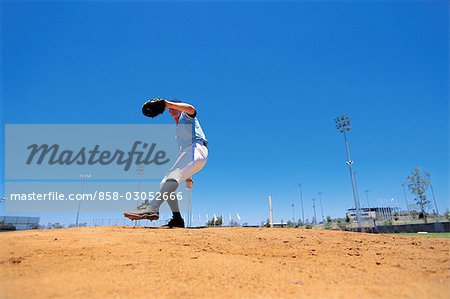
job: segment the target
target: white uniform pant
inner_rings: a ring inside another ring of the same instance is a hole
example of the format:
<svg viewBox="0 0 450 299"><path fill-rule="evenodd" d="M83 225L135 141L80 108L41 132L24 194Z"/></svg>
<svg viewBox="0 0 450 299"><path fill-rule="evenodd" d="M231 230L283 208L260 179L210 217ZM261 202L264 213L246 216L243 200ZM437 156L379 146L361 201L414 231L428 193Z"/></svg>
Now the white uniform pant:
<svg viewBox="0 0 450 299"><path fill-rule="evenodd" d="M173 166L166 175L161 182L160 186L162 187L166 180L170 179L174 179L179 183L185 181L193 175L198 172L203 168L207 161L208 155L208 150L206 146L202 143L196 142L190 146L181 150L180 154L178 158Z"/></svg>

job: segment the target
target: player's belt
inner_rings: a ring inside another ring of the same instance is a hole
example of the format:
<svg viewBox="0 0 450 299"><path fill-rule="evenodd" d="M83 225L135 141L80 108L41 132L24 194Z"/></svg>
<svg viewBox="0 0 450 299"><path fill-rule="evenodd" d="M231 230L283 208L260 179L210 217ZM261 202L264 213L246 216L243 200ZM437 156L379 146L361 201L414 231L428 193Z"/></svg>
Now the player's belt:
<svg viewBox="0 0 450 299"><path fill-rule="evenodd" d="M207 146L207 142L203 140L202 143L206 148Z"/></svg>

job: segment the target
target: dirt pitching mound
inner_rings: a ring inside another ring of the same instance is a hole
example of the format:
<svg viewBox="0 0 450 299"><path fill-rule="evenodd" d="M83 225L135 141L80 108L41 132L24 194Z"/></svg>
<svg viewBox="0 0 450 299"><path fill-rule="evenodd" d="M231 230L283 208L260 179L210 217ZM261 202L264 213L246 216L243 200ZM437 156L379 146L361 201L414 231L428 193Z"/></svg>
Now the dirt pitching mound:
<svg viewBox="0 0 450 299"><path fill-rule="evenodd" d="M0 233L0 298L79 298L84 297L115 298L213 298L217 297L244 298L350 298L449 298L450 272L449 249L450 239L424 238L294 229L240 228L183 229L158 229L123 227L90 227L53 230L40 230Z"/></svg>

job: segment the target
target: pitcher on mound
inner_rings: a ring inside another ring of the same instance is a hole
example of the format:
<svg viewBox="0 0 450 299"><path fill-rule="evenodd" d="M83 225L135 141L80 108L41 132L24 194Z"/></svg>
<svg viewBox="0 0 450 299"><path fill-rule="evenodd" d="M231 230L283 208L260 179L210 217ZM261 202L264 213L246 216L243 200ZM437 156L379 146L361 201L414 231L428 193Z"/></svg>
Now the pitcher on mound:
<svg viewBox="0 0 450 299"><path fill-rule="evenodd" d="M208 155L207 140L197 117L197 111L192 105L178 101L170 101L159 98L155 98L144 103L142 110L143 114L149 117L154 117L162 113L167 109L177 124L177 133L176 137L179 148L179 154L178 158L172 167L162 180L160 184L160 192L167 200L173 215L166 226L171 228L176 227L185 227L184 222L179 210L178 200L174 200L171 198L177 198L175 192L181 182L186 182L186 188L191 189L194 183L192 177L196 173L200 171L206 164ZM159 210L160 206L166 200L153 200L149 202L145 202L135 210L124 212L124 216L132 220L139 220L143 219L154 220L159 220Z"/></svg>

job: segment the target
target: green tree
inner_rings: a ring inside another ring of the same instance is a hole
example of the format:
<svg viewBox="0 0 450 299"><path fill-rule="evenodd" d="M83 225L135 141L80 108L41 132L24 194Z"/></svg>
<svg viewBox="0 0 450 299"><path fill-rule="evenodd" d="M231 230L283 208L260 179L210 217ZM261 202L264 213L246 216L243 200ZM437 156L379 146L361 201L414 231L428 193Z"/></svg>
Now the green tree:
<svg viewBox="0 0 450 299"><path fill-rule="evenodd" d="M239 225L239 223L237 221L232 219L229 223L229 226L232 227L238 227Z"/></svg>
<svg viewBox="0 0 450 299"><path fill-rule="evenodd" d="M287 227L295 227L295 223L293 221L289 220L288 220L286 224Z"/></svg>
<svg viewBox="0 0 450 299"><path fill-rule="evenodd" d="M206 226L210 227L213 226L222 226L223 222L223 220L221 216L220 216L210 220L206 223Z"/></svg>
<svg viewBox="0 0 450 299"><path fill-rule="evenodd" d="M430 184L430 180L429 179L431 176L428 172L422 171L417 166L407 178L406 184L410 192L415 196L415 200L418 206L420 207L421 211L419 215L419 219L422 218L427 224L427 216L426 209L430 203L430 202L427 198L426 194L426 190Z"/></svg>
<svg viewBox="0 0 450 299"><path fill-rule="evenodd" d="M49 222L46 228L49 229L57 229L64 228L64 226L57 222L58 223L51 223Z"/></svg>
<svg viewBox="0 0 450 299"><path fill-rule="evenodd" d="M346 230L348 226L347 222L343 222L340 220L338 220L337 224L340 230Z"/></svg>
<svg viewBox="0 0 450 299"><path fill-rule="evenodd" d="M346 214L345 221L345 222L350 223L350 219L349 214Z"/></svg>

